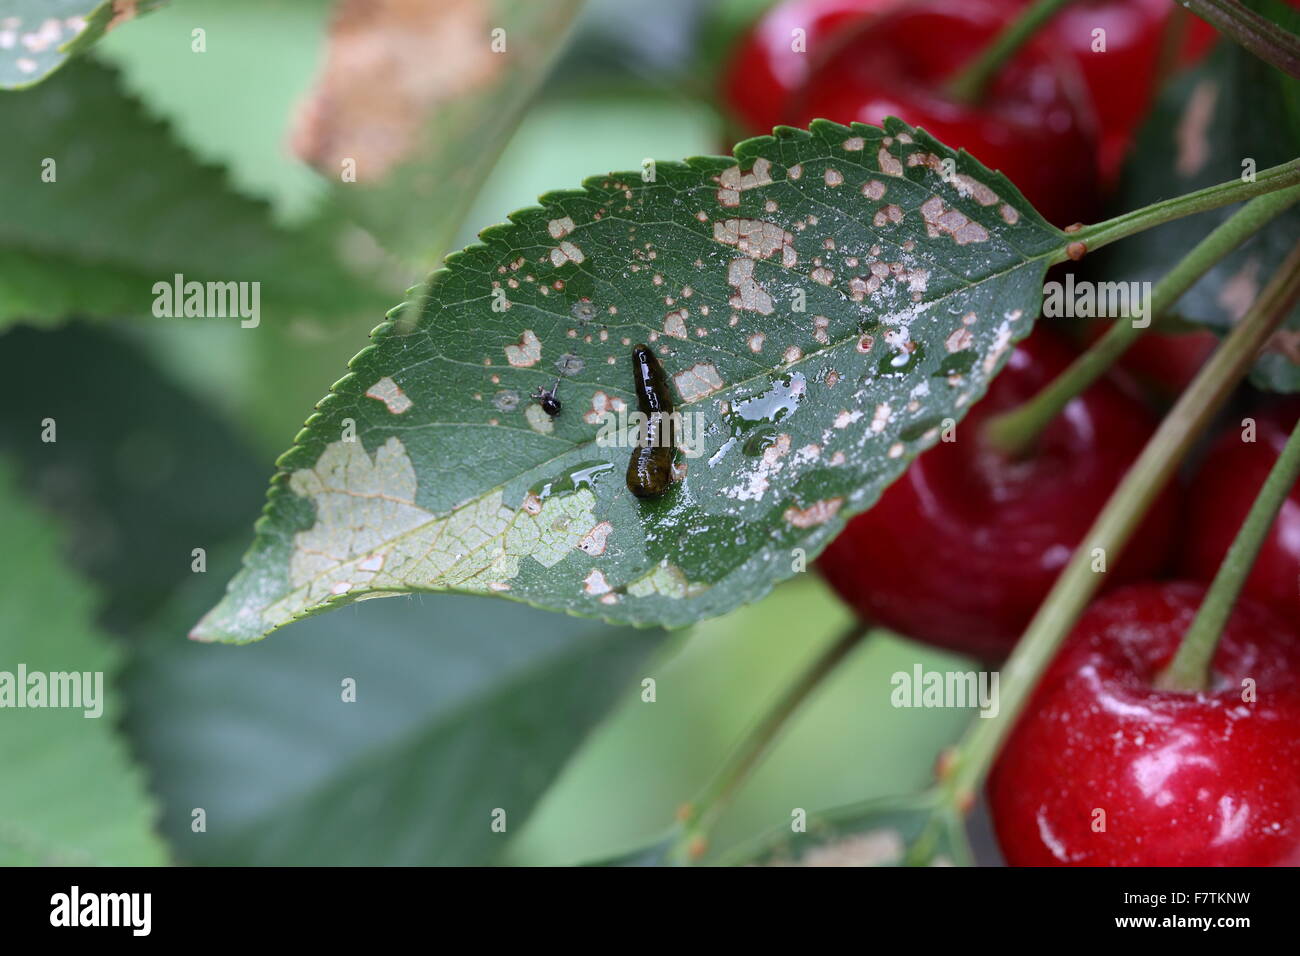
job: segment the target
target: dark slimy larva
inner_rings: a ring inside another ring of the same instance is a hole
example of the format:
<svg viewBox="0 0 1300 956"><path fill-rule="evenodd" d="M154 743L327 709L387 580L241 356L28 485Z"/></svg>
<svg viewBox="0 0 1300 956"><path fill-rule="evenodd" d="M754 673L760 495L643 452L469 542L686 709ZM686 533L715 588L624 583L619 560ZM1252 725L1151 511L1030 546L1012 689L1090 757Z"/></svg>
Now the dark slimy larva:
<svg viewBox="0 0 1300 956"><path fill-rule="evenodd" d="M675 454L675 441L672 399L663 368L651 350L646 345L636 345L632 351L634 386L640 411L646 418L637 446L633 450L626 477L627 487L639 498L653 498L664 494L672 484L672 467Z"/></svg>

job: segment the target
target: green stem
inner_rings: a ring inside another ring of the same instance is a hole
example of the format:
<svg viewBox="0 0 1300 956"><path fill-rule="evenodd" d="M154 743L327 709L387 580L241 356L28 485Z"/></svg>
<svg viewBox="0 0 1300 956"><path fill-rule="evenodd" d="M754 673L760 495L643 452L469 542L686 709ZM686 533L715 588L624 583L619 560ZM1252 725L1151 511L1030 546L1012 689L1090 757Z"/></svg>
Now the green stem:
<svg viewBox="0 0 1300 956"><path fill-rule="evenodd" d="M1300 290L1300 248L1298 244L1241 321L1237 324L1172 409L1116 489L1049 593L1004 667L999 712L992 718L972 722L941 785L953 806L967 809L1006 736L1010 733L1036 683L1091 598L1102 584L1102 576L1091 569L1094 549L1102 548L1108 562L1115 562L1147 510L1175 472L1181 460L1251 366L1260 348L1288 313Z"/></svg>
<svg viewBox="0 0 1300 956"><path fill-rule="evenodd" d="M1118 240L1183 217L1214 209L1300 184L1300 158L1263 170L1251 181L1235 179L1150 205L1096 224L1086 226L1069 235L1078 248L1071 250L1067 247L1066 254L1059 261L1079 258L1084 252L1093 251Z"/></svg>
<svg viewBox="0 0 1300 956"><path fill-rule="evenodd" d="M1256 197L1210 233L1155 285L1140 323L1116 321L1102 338L1082 354L1064 371L1026 402L991 419L984 426L983 437L990 445L1012 456L1022 455L1031 448L1044 428L1077 396L1108 370L1119 357L1156 321L1163 317L1178 299L1209 270L1236 248L1300 199L1300 185Z"/></svg>
<svg viewBox="0 0 1300 956"><path fill-rule="evenodd" d="M1237 0L1177 0L1187 9L1260 59L1295 78L1300 78L1300 38L1268 19L1248 9Z"/></svg>
<svg viewBox="0 0 1300 956"><path fill-rule="evenodd" d="M1278 512L1300 474L1300 422L1298 422L1255 500L1202 602L1196 617L1182 640L1173 660L1157 679L1156 686L1163 689L1189 691L1203 691L1208 685L1210 665L1223 629Z"/></svg>
<svg viewBox="0 0 1300 956"><path fill-rule="evenodd" d="M947 84L947 94L959 102L973 104L979 102L988 83L1008 59L1037 32L1042 25L1071 0L1037 0L1004 27L988 46L973 60L961 69Z"/></svg>
<svg viewBox="0 0 1300 956"><path fill-rule="evenodd" d="M783 691L782 695L749 731L700 795L689 807L682 820L682 833L674 852L679 861L685 862L698 855L708 832L742 785L767 754L790 718L821 683L859 644L869 627L861 622L856 622L819 655L797 680Z"/></svg>

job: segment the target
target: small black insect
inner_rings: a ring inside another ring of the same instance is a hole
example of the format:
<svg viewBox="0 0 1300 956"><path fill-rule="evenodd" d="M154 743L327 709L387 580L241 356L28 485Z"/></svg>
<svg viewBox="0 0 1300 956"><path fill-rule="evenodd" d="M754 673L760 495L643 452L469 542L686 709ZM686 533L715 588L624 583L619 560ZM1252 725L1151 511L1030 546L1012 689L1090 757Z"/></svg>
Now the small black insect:
<svg viewBox="0 0 1300 956"><path fill-rule="evenodd" d="M562 405L556 394L558 389L559 379L557 378L555 385L549 390L539 386L531 397L538 402L545 413L552 418L558 417L562 409Z"/></svg>
<svg viewBox="0 0 1300 956"><path fill-rule="evenodd" d="M675 453L675 441L672 399L663 369L653 352L646 345L636 345L632 351L634 386L640 411L646 418L638 443L634 449L627 469L626 482L630 491L639 498L653 498L664 494L672 484L672 466Z"/></svg>

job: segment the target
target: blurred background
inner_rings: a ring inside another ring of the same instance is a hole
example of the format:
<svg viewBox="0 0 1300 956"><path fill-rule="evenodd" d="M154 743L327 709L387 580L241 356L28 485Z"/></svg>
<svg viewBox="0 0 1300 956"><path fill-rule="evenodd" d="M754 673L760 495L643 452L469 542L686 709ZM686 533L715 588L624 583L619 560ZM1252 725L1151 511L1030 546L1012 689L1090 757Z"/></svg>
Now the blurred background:
<svg viewBox="0 0 1300 956"><path fill-rule="evenodd" d="M751 130L722 104L720 70L738 36L769 3L755 0L338 3L321 0L176 0L114 27L91 51L29 89L0 92L0 172L6 203L0 223L0 563L0 667L104 667L114 694L106 720L85 722L79 713L7 714L0 721L0 863L561 864L601 859L655 840L710 777L739 737L852 618L814 572L798 576L755 606L680 632L626 631L494 600L437 595L369 602L296 624L251 647L193 645L184 635L220 594L249 541L276 458L374 326L451 251L547 190L575 186L588 174L641 168L642 161L718 153ZM891 708L889 678L895 671L970 669L974 664L881 632L862 644L795 719L724 818L706 857L790 820L792 808L819 809L921 788L971 712ZM152 282L171 277L264 280L261 327L150 315ZM468 48L499 23L512 47L505 64L486 65ZM340 138L366 131L356 185L340 180ZM998 860L977 814L973 836L980 861ZM493 809L507 809L507 833L489 829ZM43 159L57 159L57 182L39 180ZM44 420L57 421L57 443L40 440Z"/></svg>

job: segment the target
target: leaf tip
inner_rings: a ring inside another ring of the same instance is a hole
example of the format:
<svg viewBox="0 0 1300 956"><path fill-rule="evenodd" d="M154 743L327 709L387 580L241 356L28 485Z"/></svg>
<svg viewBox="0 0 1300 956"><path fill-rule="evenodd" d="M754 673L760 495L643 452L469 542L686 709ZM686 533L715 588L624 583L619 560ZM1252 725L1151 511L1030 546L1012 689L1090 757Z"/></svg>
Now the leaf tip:
<svg viewBox="0 0 1300 956"><path fill-rule="evenodd" d="M221 603L206 612L194 625L189 631L187 635L188 640L200 643L213 643L221 639L223 635L221 630L214 619L221 607Z"/></svg>

